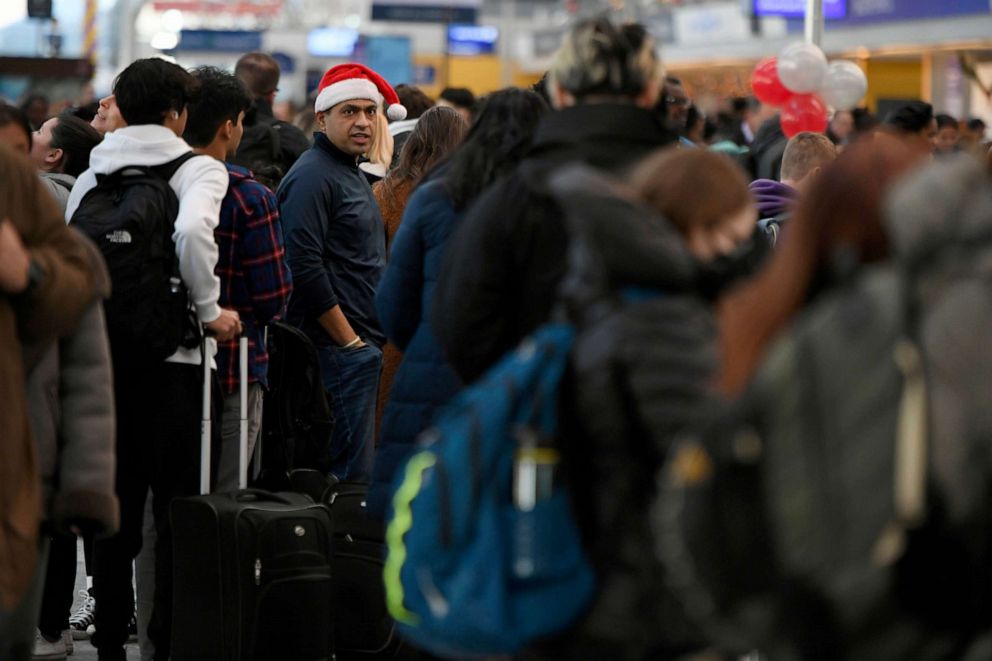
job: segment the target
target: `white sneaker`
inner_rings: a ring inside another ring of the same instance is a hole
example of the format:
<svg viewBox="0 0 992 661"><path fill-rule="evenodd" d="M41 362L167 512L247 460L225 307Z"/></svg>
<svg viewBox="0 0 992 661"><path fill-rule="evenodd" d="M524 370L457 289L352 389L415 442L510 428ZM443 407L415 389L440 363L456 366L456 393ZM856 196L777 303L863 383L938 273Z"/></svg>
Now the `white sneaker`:
<svg viewBox="0 0 992 661"><path fill-rule="evenodd" d="M84 598L78 609L69 617L69 625L72 637L78 640L83 640L89 637L86 629L93 624L95 617L95 600L92 595L91 589L87 590L80 590L79 594Z"/></svg>
<svg viewBox="0 0 992 661"><path fill-rule="evenodd" d="M62 632L62 638L65 645L66 651L67 656L73 655L74 651L74 644L71 630L67 629Z"/></svg>
<svg viewBox="0 0 992 661"><path fill-rule="evenodd" d="M61 636L55 641L48 641L37 629L32 659L34 661L58 661L65 660L67 655L66 647L63 639Z"/></svg>

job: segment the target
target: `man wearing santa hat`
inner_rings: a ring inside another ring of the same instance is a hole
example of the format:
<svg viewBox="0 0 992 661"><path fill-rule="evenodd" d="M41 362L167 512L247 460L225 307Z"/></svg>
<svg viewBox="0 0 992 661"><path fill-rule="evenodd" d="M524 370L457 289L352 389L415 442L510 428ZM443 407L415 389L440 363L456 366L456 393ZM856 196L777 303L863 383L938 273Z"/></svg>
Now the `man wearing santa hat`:
<svg viewBox="0 0 992 661"><path fill-rule="evenodd" d="M318 130L314 135L314 144L288 171L277 192L284 229L287 255L295 286L288 308L287 321L301 328L317 346L323 381L336 424L329 443L330 472L342 480L367 480L372 466L374 411L382 358L381 347L385 340L375 315L374 296L386 259L384 225L367 179L358 168L357 159L370 147L376 126L376 116L385 106L388 117L396 122L407 115L392 87L374 71L358 64L343 64L329 69L321 80L315 105Z"/></svg>

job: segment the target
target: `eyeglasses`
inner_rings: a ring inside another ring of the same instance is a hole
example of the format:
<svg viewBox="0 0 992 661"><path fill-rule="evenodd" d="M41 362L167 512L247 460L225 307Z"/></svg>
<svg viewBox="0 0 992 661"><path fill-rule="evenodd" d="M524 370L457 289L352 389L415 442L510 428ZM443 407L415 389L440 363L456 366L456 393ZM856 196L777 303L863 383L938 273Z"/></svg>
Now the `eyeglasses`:
<svg viewBox="0 0 992 661"><path fill-rule="evenodd" d="M671 105L683 107L687 106L691 103L688 98L682 98L674 97L669 95L665 97L666 104Z"/></svg>

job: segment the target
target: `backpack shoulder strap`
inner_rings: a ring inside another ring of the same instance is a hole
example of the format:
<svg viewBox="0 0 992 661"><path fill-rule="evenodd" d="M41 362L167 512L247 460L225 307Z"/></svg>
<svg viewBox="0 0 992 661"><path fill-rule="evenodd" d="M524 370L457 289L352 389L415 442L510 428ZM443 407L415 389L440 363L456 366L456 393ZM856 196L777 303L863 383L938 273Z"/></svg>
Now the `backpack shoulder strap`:
<svg viewBox="0 0 992 661"><path fill-rule="evenodd" d="M156 174L168 182L175 174L181 166L197 155L190 151L168 162L151 168L150 169Z"/></svg>
<svg viewBox="0 0 992 661"><path fill-rule="evenodd" d="M273 161L278 163L281 159L281 148L280 125L274 121L273 123L269 124L268 129L271 141L272 157Z"/></svg>

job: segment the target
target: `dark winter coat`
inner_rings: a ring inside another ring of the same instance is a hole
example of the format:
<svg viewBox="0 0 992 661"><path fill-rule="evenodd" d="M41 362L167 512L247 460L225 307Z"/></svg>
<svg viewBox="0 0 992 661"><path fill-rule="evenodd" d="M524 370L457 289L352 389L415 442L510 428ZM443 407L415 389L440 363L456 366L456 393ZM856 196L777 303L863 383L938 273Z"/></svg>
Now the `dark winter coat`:
<svg viewBox="0 0 992 661"><path fill-rule="evenodd" d="M610 195L596 175L574 170L551 177L551 186L563 206L583 254L574 253L563 293L578 332L566 385L561 419L564 426L561 442L573 501L585 543L597 573L599 593L582 621L558 639L536 651L543 658L592 658L588 650L599 650L600 658L623 659L671 658L694 647L696 635L683 618L680 605L668 594L663 568L653 555L649 508L657 474L673 440L686 430L698 428L709 416L715 403L708 387L716 368L715 323L711 304L696 292L699 268L674 227L645 208Z"/></svg>
<svg viewBox="0 0 992 661"><path fill-rule="evenodd" d="M278 189L277 196L285 237L286 252L295 287L288 306L287 321L301 328L318 347L332 345L332 339L317 320L320 315L338 305L352 327L365 341L381 346L385 340L375 315L374 297L385 263L385 229L375 198L354 157L336 148L324 134L316 133L313 147L302 155L286 175Z"/></svg>
<svg viewBox="0 0 992 661"><path fill-rule="evenodd" d="M676 140L654 113L626 104L590 104L566 108L546 116L538 126L531 151L511 175L493 185L470 207L458 230L454 233L440 274L431 323L449 360L466 384L476 379L512 347L549 318L566 265L567 234L559 211L541 190L543 177L566 163L581 162L620 176L647 154Z"/></svg>
<svg viewBox="0 0 992 661"><path fill-rule="evenodd" d="M391 248L389 261L376 297L376 306L383 329L389 339L403 354L384 413L368 502L369 512L383 516L387 505L394 472L412 450L418 434L429 426L436 411L461 389L461 381L446 360L430 323L430 313L445 247L462 214L456 213L442 180L434 180L419 187L410 198Z"/></svg>

